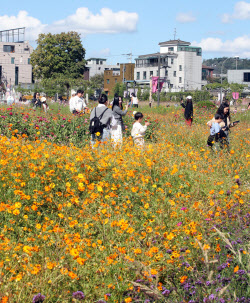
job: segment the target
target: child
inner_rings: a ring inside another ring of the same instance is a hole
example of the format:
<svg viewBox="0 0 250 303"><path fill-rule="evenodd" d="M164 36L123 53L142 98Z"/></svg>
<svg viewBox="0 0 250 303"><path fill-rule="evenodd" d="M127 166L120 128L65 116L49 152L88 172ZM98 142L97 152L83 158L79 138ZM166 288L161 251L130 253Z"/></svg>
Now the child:
<svg viewBox="0 0 250 303"><path fill-rule="evenodd" d="M210 136L208 138L207 142L208 146L213 147L214 142L218 142L222 137L223 135L223 131L220 125L219 125L223 120L221 115L219 114L215 114L214 121L211 126L210 131Z"/></svg>
<svg viewBox="0 0 250 303"><path fill-rule="evenodd" d="M144 146L144 138L147 127L148 126L151 124L149 122L145 122L145 124L143 127L141 123L143 119L143 114L140 112L135 112L134 117L136 121L135 122L133 125L132 131L131 132L131 136L132 136L134 140L134 144L137 146L142 147Z"/></svg>

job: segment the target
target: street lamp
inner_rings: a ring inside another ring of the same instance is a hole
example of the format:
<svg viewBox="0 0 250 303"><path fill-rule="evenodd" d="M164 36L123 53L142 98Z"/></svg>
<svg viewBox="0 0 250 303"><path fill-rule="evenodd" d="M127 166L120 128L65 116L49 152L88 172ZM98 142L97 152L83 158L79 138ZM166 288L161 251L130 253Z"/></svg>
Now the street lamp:
<svg viewBox="0 0 250 303"><path fill-rule="evenodd" d="M231 58L229 57L227 58L222 62L221 69L221 81L220 96L220 104L222 104L222 74L223 64L229 59Z"/></svg>
<svg viewBox="0 0 250 303"><path fill-rule="evenodd" d="M237 69L237 59L239 59L239 56L235 56L234 58L236 59L236 71Z"/></svg>

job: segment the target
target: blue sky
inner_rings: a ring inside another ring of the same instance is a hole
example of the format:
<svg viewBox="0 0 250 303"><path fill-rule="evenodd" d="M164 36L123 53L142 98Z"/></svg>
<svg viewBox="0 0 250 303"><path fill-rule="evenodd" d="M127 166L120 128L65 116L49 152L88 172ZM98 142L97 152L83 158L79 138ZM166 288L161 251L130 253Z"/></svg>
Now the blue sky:
<svg viewBox="0 0 250 303"><path fill-rule="evenodd" d="M176 38L191 42L196 46L201 46L203 50L203 59L226 56L240 56L240 58L250 58L250 2L245 1L219 0L202 1L194 0L178 0L174 1L162 0L155 1L139 0L113 1L115 0L102 1L98 0L86 1L75 0L71 1L46 0L40 1L12 0L10 5L2 6L0 12L0 30L26 26L27 30L26 39L31 41L34 46L39 33L44 32L58 33L62 31L74 30L81 33L82 41L86 51L86 58L93 57L102 57L107 58L107 63L112 64L119 62L128 62L128 57L121 55L132 52L134 58L140 55L159 51L158 43L174 38L174 29L176 28Z"/></svg>

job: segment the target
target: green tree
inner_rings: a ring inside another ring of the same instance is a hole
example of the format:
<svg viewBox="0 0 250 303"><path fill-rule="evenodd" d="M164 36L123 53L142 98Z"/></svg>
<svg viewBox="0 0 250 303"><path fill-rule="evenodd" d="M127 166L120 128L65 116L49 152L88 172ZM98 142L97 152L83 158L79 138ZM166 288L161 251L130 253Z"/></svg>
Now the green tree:
<svg viewBox="0 0 250 303"><path fill-rule="evenodd" d="M82 77L86 61L84 60L85 54L85 50L82 45L80 38L80 35L76 32L63 33L57 34L40 34L37 43L37 47L31 55L31 63L33 67L34 78L41 80L44 79L55 79L59 77L65 79L65 80L70 78L75 79Z"/></svg>

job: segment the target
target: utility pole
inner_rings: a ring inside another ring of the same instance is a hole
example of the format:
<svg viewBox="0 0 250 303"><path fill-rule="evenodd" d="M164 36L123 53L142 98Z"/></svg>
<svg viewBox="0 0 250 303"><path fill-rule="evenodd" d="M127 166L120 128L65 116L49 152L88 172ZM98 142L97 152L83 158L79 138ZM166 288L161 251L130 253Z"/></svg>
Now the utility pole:
<svg viewBox="0 0 250 303"><path fill-rule="evenodd" d="M177 32L175 27L174 32L174 40L176 40L176 36Z"/></svg>
<svg viewBox="0 0 250 303"><path fill-rule="evenodd" d="M159 52L158 57L158 81L157 86L158 90L157 94L158 92L157 97L157 104L159 107L160 103L160 65L161 61L160 63L161 56Z"/></svg>

